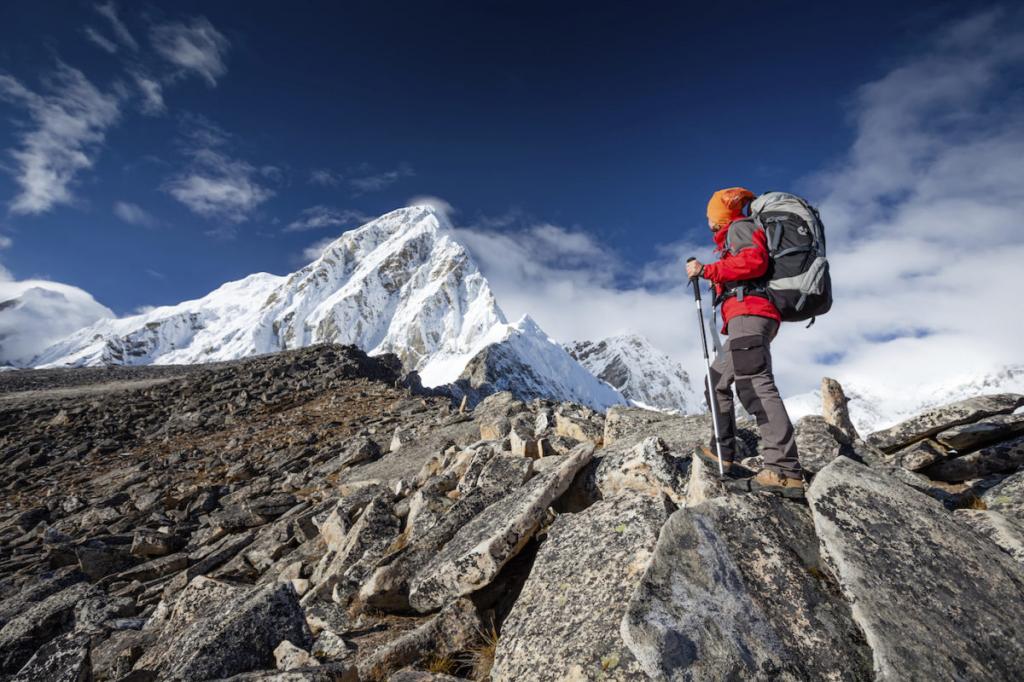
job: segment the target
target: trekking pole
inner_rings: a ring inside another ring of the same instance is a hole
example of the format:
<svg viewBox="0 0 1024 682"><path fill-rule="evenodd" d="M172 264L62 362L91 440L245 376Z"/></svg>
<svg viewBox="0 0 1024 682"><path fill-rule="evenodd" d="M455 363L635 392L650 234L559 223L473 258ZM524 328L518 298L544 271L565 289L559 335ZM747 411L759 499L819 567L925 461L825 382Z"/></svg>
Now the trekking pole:
<svg viewBox="0 0 1024 682"><path fill-rule="evenodd" d="M702 302L698 277L690 277L690 283L693 289L698 314L703 353L706 365L706 377L709 402L712 418L720 477L724 479L724 468L721 450L718 414L711 376L711 366L705 329L705 323L702 306ZM693 257L689 257L686 262L697 260Z"/></svg>

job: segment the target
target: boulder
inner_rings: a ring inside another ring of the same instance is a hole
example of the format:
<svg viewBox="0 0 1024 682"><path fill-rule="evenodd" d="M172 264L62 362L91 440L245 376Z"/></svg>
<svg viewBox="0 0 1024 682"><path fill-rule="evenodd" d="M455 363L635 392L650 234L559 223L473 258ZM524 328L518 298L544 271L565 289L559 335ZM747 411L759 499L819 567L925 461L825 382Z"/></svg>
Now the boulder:
<svg viewBox="0 0 1024 682"><path fill-rule="evenodd" d="M505 491L514 490L528 480L533 472L533 460L528 458L511 454L498 454L490 459L479 474L476 484L477 488Z"/></svg>
<svg viewBox="0 0 1024 682"><path fill-rule="evenodd" d="M962 524L937 502L883 474L846 458L837 458L816 476L807 493L822 551L853 610L853 615L872 650L877 679L904 679L909 670L922 679L1016 679L1024 669L1024 650L1018 645L1024 635L1024 573L1020 565L985 538L964 531Z"/></svg>
<svg viewBox="0 0 1024 682"><path fill-rule="evenodd" d="M1007 439L1024 432L1024 413L1020 414L1002 414L986 418L976 422L955 426L941 432L935 436L936 440L952 450L967 451L989 443Z"/></svg>
<svg viewBox="0 0 1024 682"><path fill-rule="evenodd" d="M925 468L922 473L934 480L950 482L959 482L984 477L992 474L1012 472L1024 466L1024 435L1014 439L986 447L966 455L943 459Z"/></svg>
<svg viewBox="0 0 1024 682"><path fill-rule="evenodd" d="M337 464L342 467L352 466L377 460L382 454L382 450L377 442L365 436L357 436L348 441L338 457ZM392 450L397 449L392 441ZM395 436L397 439L398 435L396 432Z"/></svg>
<svg viewBox="0 0 1024 682"><path fill-rule="evenodd" d="M580 471L561 504L567 509L577 511L587 507L597 500L609 498L626 492L670 499L677 507L685 503L685 493L690 467L690 458L678 456L672 452L664 441L655 436L651 436L631 447L623 447L624 441L605 449L597 451L589 464Z"/></svg>
<svg viewBox="0 0 1024 682"><path fill-rule="evenodd" d="M987 509L997 511L1024 523L1024 470L1011 475L982 494L981 499Z"/></svg>
<svg viewBox="0 0 1024 682"><path fill-rule="evenodd" d="M827 422L825 418L817 415L808 415L799 419L794 427L795 437L800 464L804 471L811 474L816 473L846 450L843 444L848 445L850 441L838 428Z"/></svg>
<svg viewBox="0 0 1024 682"><path fill-rule="evenodd" d="M677 418L663 412L641 408L616 405L609 408L606 413L603 440L605 448L625 438L642 438L647 434L654 433L656 424Z"/></svg>
<svg viewBox="0 0 1024 682"><path fill-rule="evenodd" d="M52 640L38 649L16 675L9 682L82 682L92 678L89 654L89 637L81 634L68 633Z"/></svg>
<svg viewBox="0 0 1024 682"><path fill-rule="evenodd" d="M853 442L861 439L849 415L848 400L839 382L829 377L823 377L821 384L822 406L822 415L826 423L832 426L845 436L846 440Z"/></svg>
<svg viewBox="0 0 1024 682"><path fill-rule="evenodd" d="M555 417L555 435L573 439L580 442L588 442L600 446L603 442L604 423L595 415L579 413L570 413L556 412Z"/></svg>
<svg viewBox="0 0 1024 682"><path fill-rule="evenodd" d="M534 431L534 424L529 413L525 413L516 416L513 420L508 434L511 451L513 455L535 459L542 456L540 440L536 438Z"/></svg>
<svg viewBox="0 0 1024 682"><path fill-rule="evenodd" d="M74 608L79 601L87 597L93 591L87 583L77 583L28 606L24 611L6 623L0 631L0 675L16 673L38 648L70 627Z"/></svg>
<svg viewBox="0 0 1024 682"><path fill-rule="evenodd" d="M910 471L920 471L930 465L945 459L952 454L947 448L934 440L926 438L897 451L894 456L897 463L904 468Z"/></svg>
<svg viewBox="0 0 1024 682"><path fill-rule="evenodd" d="M442 547L476 516L503 496L506 492L492 486L485 489L477 488L455 502L445 515L417 541L395 549L380 559L375 569L359 589L358 601L368 607L401 612L410 610L409 597L410 582L417 573L438 554Z"/></svg>
<svg viewBox="0 0 1024 682"><path fill-rule="evenodd" d="M807 511L798 504L768 495L730 493L675 512L663 526L650 565L631 598L622 625L623 638L650 678L662 680L784 679L795 680L872 680L870 655L853 621L848 606L836 594L835 586L820 564L813 524Z"/></svg>
<svg viewBox="0 0 1024 682"><path fill-rule="evenodd" d="M1014 394L995 394L971 398L929 410L887 429L870 434L867 438L868 443L886 452L893 452L921 439L934 436L952 427L977 421L984 418L1000 414L1008 414L1024 404L1024 395Z"/></svg>
<svg viewBox="0 0 1024 682"><path fill-rule="evenodd" d="M483 626L475 607L469 599L457 599L443 608L439 613L421 625L382 646L358 663L359 679L384 679L389 672L432 656L447 656L466 651L479 637Z"/></svg>
<svg viewBox="0 0 1024 682"><path fill-rule="evenodd" d="M409 602L417 610L423 612L434 610L453 599L470 593L488 584L508 560L515 556L536 531L548 508L567 488L578 471L589 462L594 450L593 444L583 444L567 456L559 466L533 478L524 485L488 508L460 529L455 535L410 582Z"/></svg>
<svg viewBox="0 0 1024 682"><path fill-rule="evenodd" d="M310 637L296 593L289 583L273 583L263 587L235 588L237 592L228 592L227 599L219 600L215 609L206 610L182 628L166 628L162 637L154 647L157 651L155 656L146 655L136 664L135 669L159 671L162 679L175 680L189 680L219 678L274 667L274 650L284 640L309 647Z"/></svg>
<svg viewBox="0 0 1024 682"><path fill-rule="evenodd" d="M304 649L296 646L287 640L283 640L274 650L273 653L277 669L283 671L288 671L301 668L314 667L319 666L320 662Z"/></svg>
<svg viewBox="0 0 1024 682"><path fill-rule="evenodd" d="M130 553L136 556L149 558L160 557L176 552L184 546L184 541L180 538L171 534L147 529L140 529L135 531L130 549Z"/></svg>
<svg viewBox="0 0 1024 682"><path fill-rule="evenodd" d="M620 638L619 627L627 606L622 596L632 592L645 569L662 524L668 514L664 500L654 496L624 490L615 497L599 501L579 513L559 515L547 531L525 585L503 625L490 678L495 681L589 679L634 679L643 672Z"/></svg>
<svg viewBox="0 0 1024 682"><path fill-rule="evenodd" d="M954 515L962 522L969 526L976 532L990 540L1018 561L1024 564L1024 525L995 511L976 509L961 509L955 511Z"/></svg>

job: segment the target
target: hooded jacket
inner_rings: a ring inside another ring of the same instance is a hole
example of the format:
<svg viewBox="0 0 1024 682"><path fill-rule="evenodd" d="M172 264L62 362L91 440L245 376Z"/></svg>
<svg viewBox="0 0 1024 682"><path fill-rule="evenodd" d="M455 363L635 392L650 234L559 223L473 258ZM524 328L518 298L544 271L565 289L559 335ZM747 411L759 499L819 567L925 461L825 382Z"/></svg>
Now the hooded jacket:
<svg viewBox="0 0 1024 682"><path fill-rule="evenodd" d="M717 296L724 292L724 284L758 279L766 273L770 262L766 233L750 218L738 216L714 233L718 261L704 265L702 276L710 281ZM734 296L725 299L722 308L723 325L722 332L726 333L729 320L739 315L754 315L781 321L780 312L767 297L756 295L745 295L742 301Z"/></svg>

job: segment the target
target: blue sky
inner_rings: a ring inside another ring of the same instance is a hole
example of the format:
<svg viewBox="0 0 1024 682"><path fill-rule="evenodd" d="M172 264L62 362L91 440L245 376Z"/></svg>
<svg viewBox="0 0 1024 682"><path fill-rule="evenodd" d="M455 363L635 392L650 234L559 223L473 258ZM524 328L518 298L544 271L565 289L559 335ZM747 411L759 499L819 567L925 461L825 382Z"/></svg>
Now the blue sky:
<svg viewBox="0 0 1024 682"><path fill-rule="evenodd" d="M703 212L709 192L726 185L798 191L818 204L827 228L836 304L811 330L788 324L773 345L776 376L784 396L811 390L826 373L869 395L922 396L1010 365L1023 365L1024 322L996 292L1017 291L1024 248L1024 13L1017 4L949 2L757 3L243 3L119 3L7 3L0 12L0 296L12 298L41 279L62 283L84 317L97 315L88 293L118 314L202 296L224 282L258 271L290 273L315 256L319 245L362 221L427 195L445 203L510 320L528 312L559 342L635 331L700 375L699 344L680 265L687 255L711 254Z"/></svg>
<svg viewBox="0 0 1024 682"><path fill-rule="evenodd" d="M847 112L855 90L918 45L930 29L965 13L963 6L928 3L857 3L857 10L826 3L606 3L245 3L130 3L18 3L6 3L0 23L0 71L37 97L70 98L59 73L74 72L113 110L99 117L86 142L59 140L87 159L33 205L20 204L22 167L14 156L40 123L10 87L0 101L2 165L0 233L12 241L0 260L15 278L44 277L84 288L117 313L202 295L223 282L259 270L282 273L296 269L307 246L423 194L439 196L457 208L456 223L512 230L540 222L588 233L630 264L617 275L626 279L657 255L659 247L700 232L707 193L723 185L744 184L758 189L799 187L802 179L833 162L850 146L854 133ZM195 178L227 182L229 187L196 185Z"/></svg>

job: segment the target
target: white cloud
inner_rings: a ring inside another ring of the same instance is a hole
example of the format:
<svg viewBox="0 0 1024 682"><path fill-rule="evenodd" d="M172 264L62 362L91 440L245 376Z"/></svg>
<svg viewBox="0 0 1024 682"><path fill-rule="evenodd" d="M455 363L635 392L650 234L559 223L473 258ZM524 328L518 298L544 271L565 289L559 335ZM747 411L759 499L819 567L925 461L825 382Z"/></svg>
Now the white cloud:
<svg viewBox="0 0 1024 682"><path fill-rule="evenodd" d="M150 268L147 268L145 271L149 276L155 279L162 280L167 279L165 274ZM152 309L152 306L143 306L148 308Z"/></svg>
<svg viewBox="0 0 1024 682"><path fill-rule="evenodd" d="M406 203L407 206L428 206L436 210L449 219L457 211L450 203L443 199L435 196L427 195L421 195L410 198Z"/></svg>
<svg viewBox="0 0 1024 682"><path fill-rule="evenodd" d="M182 172L168 179L162 186L168 193L195 213L206 218L233 224L245 222L258 207L274 195L274 191L259 181L270 167L259 168L245 161L231 157L224 148L228 146L229 135L203 118L194 116L183 119L189 127L185 150L190 159L188 167ZM219 236L232 236L232 230L216 230Z"/></svg>
<svg viewBox="0 0 1024 682"><path fill-rule="evenodd" d="M159 224L156 218L136 204L118 201L114 203L113 210L114 214L124 222L149 228L154 228Z"/></svg>
<svg viewBox="0 0 1024 682"><path fill-rule="evenodd" d="M142 102L141 107L144 114L151 115L158 115L166 112L166 105L164 101L162 84L157 80L140 71L133 71L131 75L142 98Z"/></svg>
<svg viewBox="0 0 1024 682"><path fill-rule="evenodd" d="M310 174L309 183L322 186L339 186L344 180L344 175L330 169L315 169Z"/></svg>
<svg viewBox="0 0 1024 682"><path fill-rule="evenodd" d="M112 311L98 303L90 294L76 287L46 280L10 281L0 281L0 365L24 366L36 355L50 345L67 335L101 318L114 316Z"/></svg>
<svg viewBox="0 0 1024 682"><path fill-rule="evenodd" d="M321 256L326 248L338 238L336 237L325 237L315 242L303 250L303 259L307 262L315 260Z"/></svg>
<svg viewBox="0 0 1024 682"><path fill-rule="evenodd" d="M327 206L319 205L305 209L301 212L300 217L288 224L284 231L289 232L303 231L333 227L341 227L352 228L369 221L373 218L360 211L351 209L338 209Z"/></svg>
<svg viewBox="0 0 1024 682"><path fill-rule="evenodd" d="M175 22L158 25L153 28L150 35L151 41L156 50L163 58L187 72L191 71L199 75L212 87L216 86L217 79L225 74L227 70L224 60L230 44L226 37L222 34L204 17L195 17L188 24Z"/></svg>
<svg viewBox="0 0 1024 682"><path fill-rule="evenodd" d="M81 72L59 62L56 70L44 80L43 94L34 92L9 75L0 74L0 96L24 107L33 125L19 136L20 147L10 152L16 163L16 181L21 190L11 204L11 211L20 214L37 214L45 212L60 204L71 204L74 199L71 186L77 174L92 167L105 137L105 131L119 119L119 97L114 94L105 94L95 87Z"/></svg>
<svg viewBox="0 0 1024 682"><path fill-rule="evenodd" d="M105 51L111 54L115 54L118 50L117 44L100 34L97 30L90 26L85 26L84 31L87 38L96 45Z"/></svg>
<svg viewBox="0 0 1024 682"><path fill-rule="evenodd" d="M112 1L107 3L95 6L95 10L109 21L112 29L115 35L120 42L134 51L138 49L138 44L130 32L118 16L116 6Z"/></svg>
<svg viewBox="0 0 1024 682"><path fill-rule="evenodd" d="M4 235L0 235L0 250L7 249L13 246L13 241L11 238Z"/></svg>

